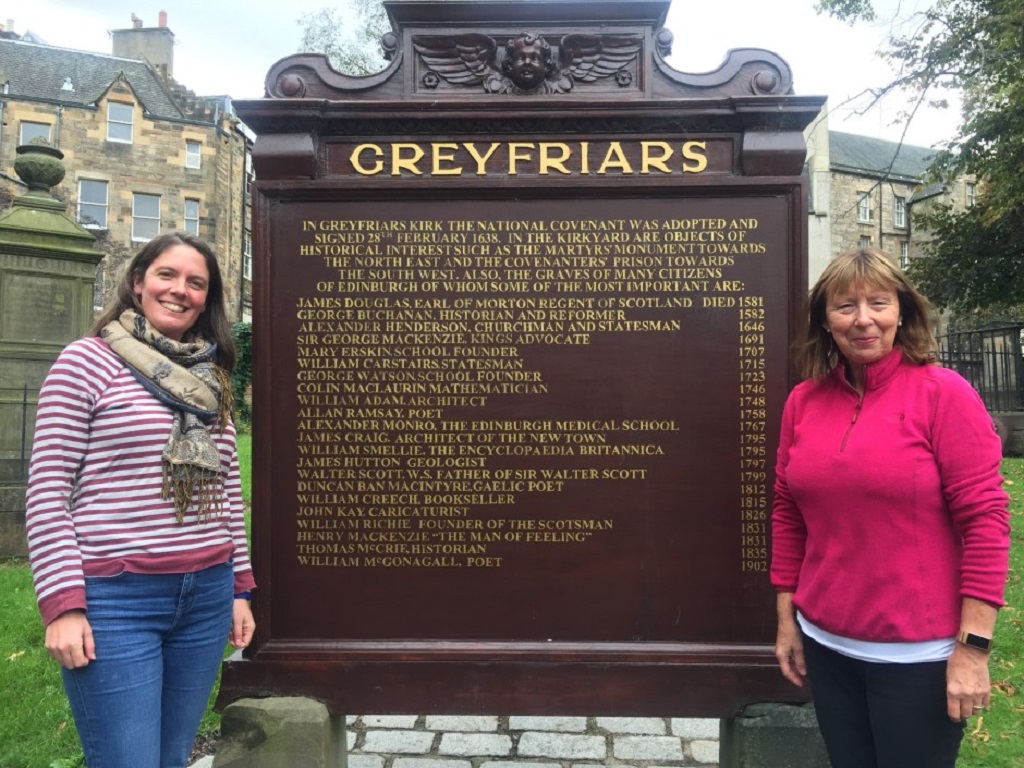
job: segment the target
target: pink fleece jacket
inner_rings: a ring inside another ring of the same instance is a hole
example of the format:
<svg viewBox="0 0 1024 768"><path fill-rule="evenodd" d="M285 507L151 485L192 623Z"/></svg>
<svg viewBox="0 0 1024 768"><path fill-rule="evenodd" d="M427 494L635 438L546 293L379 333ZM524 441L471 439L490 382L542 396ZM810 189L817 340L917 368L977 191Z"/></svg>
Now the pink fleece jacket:
<svg viewBox="0 0 1024 768"><path fill-rule="evenodd" d="M840 636L875 642L919 641L953 637L959 629L961 597L971 597L1001 607L1008 566L1009 534L1008 500L1000 477L1001 445L990 416L970 384L952 370L907 362L898 349L866 369L866 389L862 399L845 380L841 368L824 380L803 382L794 389L785 404L777 461L774 505L771 580L777 590L794 592L794 604L813 624Z"/></svg>

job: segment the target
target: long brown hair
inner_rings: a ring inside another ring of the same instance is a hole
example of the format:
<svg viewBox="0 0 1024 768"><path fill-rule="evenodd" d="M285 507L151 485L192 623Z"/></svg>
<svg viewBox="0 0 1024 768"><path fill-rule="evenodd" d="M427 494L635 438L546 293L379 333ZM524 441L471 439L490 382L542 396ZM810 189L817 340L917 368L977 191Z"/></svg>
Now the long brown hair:
<svg viewBox="0 0 1024 768"><path fill-rule="evenodd" d="M897 328L894 346L900 349L906 359L922 365L937 362L937 344L932 330L930 301L916 290L892 259L880 250L871 246L853 248L837 256L826 268L810 292L808 300L808 320L804 337L798 340L796 353L799 371L804 378L815 379L824 377L840 363L842 359L827 329L827 302L830 296L855 286L866 286L895 291L898 297L901 323Z"/></svg>
<svg viewBox="0 0 1024 768"><path fill-rule="evenodd" d="M218 364L230 373L235 368L236 352L231 326L226 314L222 276L215 255L209 245L194 235L184 232L168 232L147 242L125 267L117 285L113 301L95 321L90 334L98 336L103 327L120 316L127 309L141 310L134 289L136 282L143 279L148 268L165 250L177 245L185 245L193 248L203 256L209 273L209 281L205 309L198 317L189 334L198 334L218 345Z"/></svg>

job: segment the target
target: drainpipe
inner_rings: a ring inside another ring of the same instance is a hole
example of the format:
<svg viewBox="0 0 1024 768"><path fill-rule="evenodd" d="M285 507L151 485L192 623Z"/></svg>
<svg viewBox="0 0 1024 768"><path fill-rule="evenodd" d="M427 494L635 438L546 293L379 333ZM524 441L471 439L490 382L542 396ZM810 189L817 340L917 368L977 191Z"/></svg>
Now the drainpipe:
<svg viewBox="0 0 1024 768"><path fill-rule="evenodd" d="M4 124L3 115L5 103L5 99L0 98L0 151L3 147L3 126ZM9 83L5 82L2 87L2 91L0 93L5 97L9 92Z"/></svg>
<svg viewBox="0 0 1024 768"><path fill-rule="evenodd" d="M884 179L878 186L879 213L878 220L878 232L879 236L878 241L878 249L885 252L884 241L884 217L885 213L884 208Z"/></svg>

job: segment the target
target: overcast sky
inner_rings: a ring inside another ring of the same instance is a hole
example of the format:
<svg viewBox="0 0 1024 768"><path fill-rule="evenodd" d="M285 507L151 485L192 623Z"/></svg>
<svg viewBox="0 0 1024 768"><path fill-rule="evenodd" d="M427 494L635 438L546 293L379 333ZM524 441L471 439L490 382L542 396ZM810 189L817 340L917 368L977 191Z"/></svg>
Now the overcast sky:
<svg viewBox="0 0 1024 768"><path fill-rule="evenodd" d="M850 26L813 12L814 0L674 0L666 25L676 37L670 62L679 71L700 72L717 69L730 48L755 47L772 50L788 62L794 73L794 91L799 95L828 95L833 129L899 141L903 128L892 125L902 104L897 102L857 119L846 102L865 90L888 82L890 71L877 55L897 7L902 6L901 13L931 4L925 0L876 0L880 18L877 24ZM132 12L148 27L157 26L160 9L168 12L168 25L175 36L174 73L177 80L199 94L227 94L237 99L262 97L265 74L276 61L298 51L300 14L334 4L326 0L49 0L9 3L0 14L19 34L29 30L53 45L110 54L109 30L131 27ZM905 141L927 147L952 137L958 120L947 110L922 114L912 124Z"/></svg>

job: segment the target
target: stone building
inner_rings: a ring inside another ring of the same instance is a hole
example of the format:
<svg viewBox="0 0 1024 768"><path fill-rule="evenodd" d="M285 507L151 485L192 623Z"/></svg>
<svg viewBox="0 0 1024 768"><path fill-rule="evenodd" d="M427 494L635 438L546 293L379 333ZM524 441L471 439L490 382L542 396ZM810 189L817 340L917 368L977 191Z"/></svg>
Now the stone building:
<svg viewBox="0 0 1024 768"><path fill-rule="evenodd" d="M15 195L19 191L12 171L16 146L39 138L63 150L68 174L58 192L66 197L77 220L97 233L98 245L106 254L97 274L96 308L107 301L121 264L156 234L177 229L193 232L211 243L220 258L233 319L249 319L251 263L250 200L252 135L233 113L229 97L198 97L173 79L173 35L162 12L158 27L147 28L133 15L133 27L112 32L112 56L56 47L6 34L0 41L0 187Z"/></svg>
<svg viewBox="0 0 1024 768"><path fill-rule="evenodd" d="M831 258L854 246L872 245L897 258L902 268L921 253L929 234L915 223L914 214L938 203L964 208L973 204L976 187L975 177L967 176L950 183L933 183L928 176L928 168L937 151L933 149L829 130L823 116L807 134L808 149L807 168L810 183L809 228L809 281L812 285Z"/></svg>

